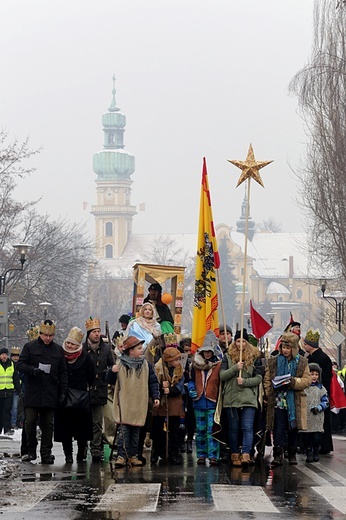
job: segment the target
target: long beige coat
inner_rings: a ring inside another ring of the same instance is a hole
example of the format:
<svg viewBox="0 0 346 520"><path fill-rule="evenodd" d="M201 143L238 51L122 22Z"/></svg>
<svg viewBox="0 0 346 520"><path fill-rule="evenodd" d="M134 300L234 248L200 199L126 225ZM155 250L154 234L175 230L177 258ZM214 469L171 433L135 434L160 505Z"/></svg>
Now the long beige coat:
<svg viewBox="0 0 346 520"><path fill-rule="evenodd" d="M304 390L310 386L311 382L311 377L307 359L299 356L296 373L296 376L292 378L291 382L288 386L288 389L293 389L294 391L297 426L299 430L307 430L307 411L306 394ZM271 381L277 374L277 361L278 355L269 359L265 372L264 379L264 390L265 398L267 401L267 415L266 430L273 430L274 424L275 395L275 391Z"/></svg>

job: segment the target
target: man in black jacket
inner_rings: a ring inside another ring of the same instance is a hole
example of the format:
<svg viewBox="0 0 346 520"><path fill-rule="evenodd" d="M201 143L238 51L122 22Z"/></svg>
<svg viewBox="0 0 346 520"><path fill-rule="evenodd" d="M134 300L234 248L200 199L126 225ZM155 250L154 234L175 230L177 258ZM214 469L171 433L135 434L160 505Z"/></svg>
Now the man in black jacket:
<svg viewBox="0 0 346 520"><path fill-rule="evenodd" d="M106 344L101 337L100 320L97 318L90 318L86 323L87 339L83 346L93 361L95 372L95 378L90 389L90 393L92 409L93 423L93 439L90 443L90 449L93 462L100 462L102 459L103 447L102 443L103 423L103 408L107 401L107 384L105 380L106 370L115 363L114 355L110 345Z"/></svg>
<svg viewBox="0 0 346 520"><path fill-rule="evenodd" d="M25 344L16 367L19 372L24 374L25 380L24 400L25 416L25 426L28 448L28 454L24 460L31 461L37 458L36 450L37 446L36 426L39 418L42 433L40 451L42 464L54 464L54 458L52 454L53 440L53 424L55 408L66 400L68 385L67 369L62 347L53 341L56 327L52 321L47 319L40 324L40 333L37 339Z"/></svg>

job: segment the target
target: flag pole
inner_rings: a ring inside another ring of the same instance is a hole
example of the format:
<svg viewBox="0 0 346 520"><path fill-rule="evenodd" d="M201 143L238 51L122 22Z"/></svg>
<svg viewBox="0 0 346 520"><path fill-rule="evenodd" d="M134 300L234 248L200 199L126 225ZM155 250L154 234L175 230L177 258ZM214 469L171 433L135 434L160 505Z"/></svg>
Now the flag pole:
<svg viewBox="0 0 346 520"><path fill-rule="evenodd" d="M252 178L263 187L264 187L259 171L259 170L272 162L273 161L256 161L251 142L250 144L247 156L246 161L232 160L228 161L243 171L237 183L237 187L247 179L248 181L248 193L246 211L245 245L244 250L243 284L242 291L241 314L241 333L240 338L242 343L243 338L244 318L245 296L246 275L247 259L248 231L249 211L250 189L250 179ZM242 347L240 350L240 361L242 361ZM241 370L240 372L240 378L241 376Z"/></svg>
<svg viewBox="0 0 346 520"><path fill-rule="evenodd" d="M222 288L221 279L219 271L219 269L216 270L217 276L218 292L221 310L222 320L223 323L226 340L226 345L228 348L226 329L226 322L224 306L222 292Z"/></svg>
<svg viewBox="0 0 346 520"><path fill-rule="evenodd" d="M250 183L251 179L249 176L247 184L247 193L246 216L245 234L244 243L245 241L244 248L244 252L243 275L242 293L241 308L241 323L240 336L241 344L242 346L244 324L245 302L245 294L247 274L247 265L248 243L248 236L249 218L250 196ZM242 362L242 347L240 350L240 362ZM241 369L239 374L241 378Z"/></svg>

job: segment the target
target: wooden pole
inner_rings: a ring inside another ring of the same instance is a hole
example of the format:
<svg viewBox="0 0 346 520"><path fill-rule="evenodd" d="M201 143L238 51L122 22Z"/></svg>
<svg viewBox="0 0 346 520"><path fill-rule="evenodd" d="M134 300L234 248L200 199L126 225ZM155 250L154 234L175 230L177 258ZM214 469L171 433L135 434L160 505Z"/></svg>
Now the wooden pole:
<svg viewBox="0 0 346 520"><path fill-rule="evenodd" d="M243 272L242 298L241 301L241 317L240 338L241 342L240 357L240 362L242 362L242 347L243 335L244 323L245 301L245 294L247 275L247 262L248 240L249 214L250 200L250 183L251 179L249 176L248 180L247 185L248 186L247 193L246 216L245 237L244 255ZM241 369L239 375L241 378Z"/></svg>

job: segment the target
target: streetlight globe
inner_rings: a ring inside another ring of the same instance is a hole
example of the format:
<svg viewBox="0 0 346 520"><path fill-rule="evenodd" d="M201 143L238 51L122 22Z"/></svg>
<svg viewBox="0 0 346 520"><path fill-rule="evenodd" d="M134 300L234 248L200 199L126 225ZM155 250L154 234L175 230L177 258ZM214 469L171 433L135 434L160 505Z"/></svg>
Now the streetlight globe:
<svg viewBox="0 0 346 520"><path fill-rule="evenodd" d="M26 260L26 256L30 248L34 247L33 246L29 244L21 243L23 244L15 244L12 246L15 250L19 252L20 256L20 261L22 265L23 266Z"/></svg>

